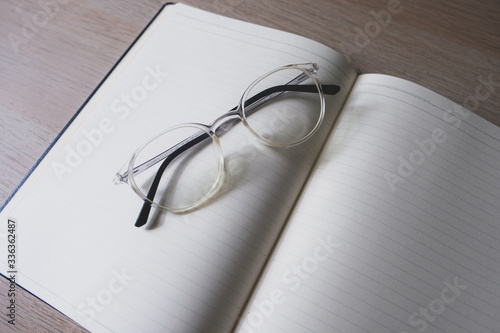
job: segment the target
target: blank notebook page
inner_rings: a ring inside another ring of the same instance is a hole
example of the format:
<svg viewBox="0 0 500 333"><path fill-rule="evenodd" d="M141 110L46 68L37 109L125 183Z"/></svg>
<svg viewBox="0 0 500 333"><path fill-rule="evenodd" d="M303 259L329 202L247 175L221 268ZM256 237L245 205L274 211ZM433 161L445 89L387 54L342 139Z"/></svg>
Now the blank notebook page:
<svg viewBox="0 0 500 333"><path fill-rule="evenodd" d="M407 81L380 75L361 75L356 84L327 146L268 267L240 326L240 332L455 332L498 332L500 301L500 129L438 95Z"/></svg>

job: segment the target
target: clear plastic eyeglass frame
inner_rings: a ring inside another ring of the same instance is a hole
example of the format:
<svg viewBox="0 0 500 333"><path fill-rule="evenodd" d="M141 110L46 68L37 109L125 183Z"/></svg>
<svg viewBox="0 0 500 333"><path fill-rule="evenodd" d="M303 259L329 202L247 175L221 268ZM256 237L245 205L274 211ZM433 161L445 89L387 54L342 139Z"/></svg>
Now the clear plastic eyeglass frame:
<svg viewBox="0 0 500 333"><path fill-rule="evenodd" d="M223 183L225 175L224 157L222 152L219 136L241 121L263 144L274 147L284 148L298 145L306 141L317 132L325 116L325 94L334 95L340 91L340 87L333 85L321 85L316 76L319 66L314 63L284 65L257 78L244 92L237 106L233 108L207 125L198 123L188 123L174 126L156 135L137 149L129 160L115 175L115 184L128 183L134 191L144 202L143 206L135 225L139 227L146 224L152 207L158 208L175 213L182 213L190 211L198 207L215 195ZM158 190L163 191L172 187L176 187L177 177L198 156L207 164L197 169L214 168L213 176L208 180L198 178L210 172L193 173L193 176L184 177L183 181L194 179L192 184L186 184L185 188L199 187L204 189L196 195L187 194L177 188L170 199L156 199ZM280 109L272 110L276 115L271 119L270 106L280 105ZM147 182L137 180L137 175L149 173L147 176L142 176ZM208 159L200 150L210 150ZM270 130L272 123L279 130ZM284 123L281 118L293 118ZM149 169L161 162L157 169ZM171 173L166 169L178 168ZM170 180L161 179L170 177ZM178 166L172 167L176 162ZM166 182L170 184L161 185Z"/></svg>

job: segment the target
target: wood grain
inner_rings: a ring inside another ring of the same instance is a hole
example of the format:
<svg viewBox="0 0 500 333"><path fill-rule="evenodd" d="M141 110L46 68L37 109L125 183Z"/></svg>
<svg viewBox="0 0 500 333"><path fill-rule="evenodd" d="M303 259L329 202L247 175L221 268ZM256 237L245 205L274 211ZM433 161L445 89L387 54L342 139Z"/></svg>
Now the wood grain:
<svg viewBox="0 0 500 333"><path fill-rule="evenodd" d="M349 55L352 62L363 72L385 73L408 79L431 89L465 106L473 106L475 113L500 126L500 6L497 0L474 1L470 0L445 1L441 0L376 0L318 0L314 1L286 0L243 1L239 0L185 0L186 4L235 18L299 34L313 39ZM3 203L101 80L158 10L163 2L154 0L136 1L61 0L29 1L5 0L0 4L0 203ZM16 291L17 311L16 326L8 325L3 310L0 320L0 332L87 332L83 328L28 292L18 287ZM494 90L488 98L477 105L469 104L476 93L476 88L485 80L492 81ZM10 281L0 277L0 306L5 309Z"/></svg>

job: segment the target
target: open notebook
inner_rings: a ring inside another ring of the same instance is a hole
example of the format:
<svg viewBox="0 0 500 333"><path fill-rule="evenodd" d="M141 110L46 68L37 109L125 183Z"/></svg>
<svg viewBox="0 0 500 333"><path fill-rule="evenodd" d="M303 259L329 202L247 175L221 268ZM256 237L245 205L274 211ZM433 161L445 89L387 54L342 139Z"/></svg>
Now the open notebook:
<svg viewBox="0 0 500 333"><path fill-rule="evenodd" d="M16 282L93 332L498 332L500 301L500 172L500 128L427 89L393 77L372 74L358 75L340 54L312 40L219 16L178 4L165 6L91 97L0 213L0 227L4 233L10 218L16 223L18 259ZM113 177L139 145L155 133L181 122L209 122L235 105L246 87L258 76L280 65L317 62L320 82L340 85L340 93L326 98L326 117L318 133L304 144L285 150L259 144L240 123L220 139L229 175L224 191L208 204L186 215L158 213L152 229L133 227L142 202L126 185L114 186ZM7 276L7 255L0 256L1 273Z"/></svg>

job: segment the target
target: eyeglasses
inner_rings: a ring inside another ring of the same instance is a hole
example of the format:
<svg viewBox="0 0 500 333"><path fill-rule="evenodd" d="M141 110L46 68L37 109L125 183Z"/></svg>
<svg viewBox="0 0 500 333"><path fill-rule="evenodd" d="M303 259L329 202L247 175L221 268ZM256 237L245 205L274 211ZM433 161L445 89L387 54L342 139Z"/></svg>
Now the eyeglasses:
<svg viewBox="0 0 500 333"><path fill-rule="evenodd" d="M156 135L137 149L129 160L115 175L115 184L128 183L144 203L135 225L140 227L146 224L152 206L174 213L182 213L195 209L214 196L224 182L225 168L219 137L240 121L264 144L274 147L289 147L298 145L309 139L319 129L325 114L325 95L334 95L340 91L340 87L333 85L321 85L316 76L319 66L313 63L307 63L280 67L258 78L246 89L237 106L216 119L211 124L187 123L172 127Z"/></svg>

